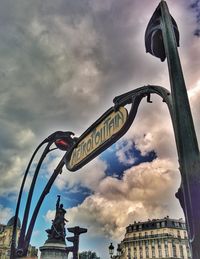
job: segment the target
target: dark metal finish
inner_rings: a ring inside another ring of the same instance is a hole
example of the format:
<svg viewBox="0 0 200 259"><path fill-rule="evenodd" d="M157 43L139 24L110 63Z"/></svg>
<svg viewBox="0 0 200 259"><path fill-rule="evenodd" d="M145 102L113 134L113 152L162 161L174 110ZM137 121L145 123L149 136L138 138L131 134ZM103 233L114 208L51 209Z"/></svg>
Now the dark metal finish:
<svg viewBox="0 0 200 259"><path fill-rule="evenodd" d="M147 52L150 52L153 56L155 53L149 48L156 44L154 38L150 36L151 28L155 27L155 22L159 22L160 38L164 48L164 54L167 58L171 88L173 113L172 119L179 161L182 183L176 195L184 212L186 220L192 252L192 259L200 259L200 251L199 247L200 241L200 206L199 202L200 194L200 162L199 149L195 131L187 93L187 92L177 48L179 44L177 37L178 30L174 25L174 21L169 12L168 7L165 1L161 0L161 1L153 15L146 30L145 43L147 48ZM156 46L158 52L160 46Z"/></svg>
<svg viewBox="0 0 200 259"><path fill-rule="evenodd" d="M70 242L73 242L73 246L68 248L67 247L67 251L72 252L73 254L73 259L78 259L79 257L79 238L80 234L88 232L86 228L81 228L78 226L74 226L76 227L67 228L68 231L74 234L74 236L73 237L69 237L65 238Z"/></svg>
<svg viewBox="0 0 200 259"><path fill-rule="evenodd" d="M54 138L54 142L58 149L59 148L61 150L66 151L75 143L76 139L71 137L72 136L74 136L74 133L72 132L59 132L59 134L57 134Z"/></svg>
<svg viewBox="0 0 200 259"><path fill-rule="evenodd" d="M25 235L28 217L30 208L30 204L32 199L32 196L35 185L39 171L39 170L44 159L49 152L55 149L55 148L50 150L49 148L53 142L55 142L58 138L59 140L63 138L68 144L68 145L67 149L72 148L71 147L75 142L76 138L72 139L71 135L74 135L74 133L69 131L65 132L61 131L57 131L50 135L37 147L30 160L24 175L19 194L15 213L15 218L13 228L12 238L11 245L11 251L10 258L13 259L17 256L20 256L25 255L24 251ZM32 181L31 186L28 197L25 210L24 215L22 226L19 239L17 251L16 250L16 232L17 222L19 211L20 204L25 182L33 160L36 154L41 147L44 143L48 143L39 161Z"/></svg>
<svg viewBox="0 0 200 259"><path fill-rule="evenodd" d="M23 247L24 239L27 225L30 208L32 199L33 193L35 186L36 182L42 163L44 160L46 156L51 150L50 149L51 144L52 146L53 141L50 141L45 148L42 154L38 163L35 171L34 174L29 191L27 200L25 210L20 233L18 244L18 249L22 249Z"/></svg>
<svg viewBox="0 0 200 259"><path fill-rule="evenodd" d="M145 34L145 42L146 52L148 52L154 56L160 58L162 62L165 60L166 56L164 44L162 35L161 18L161 8L160 4L159 4L152 16L148 24ZM177 44L179 47L179 32L178 27L175 20L174 20L172 16L170 16L170 17L175 35Z"/></svg>
<svg viewBox="0 0 200 259"><path fill-rule="evenodd" d="M120 256L122 255L122 250L120 246L120 244L118 244L117 251L117 255Z"/></svg>
<svg viewBox="0 0 200 259"><path fill-rule="evenodd" d="M108 246L110 257L111 259L114 253L114 247L112 243L110 243L109 248Z"/></svg>
<svg viewBox="0 0 200 259"><path fill-rule="evenodd" d="M176 41L168 7L165 1L161 1L160 5L161 7L161 23L163 39L168 65L171 89L174 118L174 129L177 148L179 160L182 183L177 195L184 212L187 224L192 252L192 259L200 259L200 251L199 247L200 241L200 205L199 201L200 195L200 160L198 144L195 131L186 88L181 65L178 53Z"/></svg>
<svg viewBox="0 0 200 259"><path fill-rule="evenodd" d="M34 152L31 158L24 174L24 175L20 189L18 198L15 212L15 216L14 220L12 236L11 247L11 252L10 257L11 259L15 258L16 239L16 235L17 223L19 211L21 200L22 195L25 183L30 167L35 156L38 151L42 146L43 145L48 141L45 140L41 143L40 143Z"/></svg>
<svg viewBox="0 0 200 259"><path fill-rule="evenodd" d="M79 235L83 233L86 233L87 231L87 229L86 228L82 228L78 226L74 227L67 228L70 233L74 233L74 235Z"/></svg>
<svg viewBox="0 0 200 259"><path fill-rule="evenodd" d="M50 178L43 191L41 195L35 208L32 216L30 222L24 242L22 250L23 250L23 253L19 256L26 256L27 254L28 248L30 241L30 240L35 223L39 210L45 197L49 192L54 182L58 175L62 173L62 169L64 165L64 156L62 159L54 171L54 172ZM18 248L17 253L21 251Z"/></svg>

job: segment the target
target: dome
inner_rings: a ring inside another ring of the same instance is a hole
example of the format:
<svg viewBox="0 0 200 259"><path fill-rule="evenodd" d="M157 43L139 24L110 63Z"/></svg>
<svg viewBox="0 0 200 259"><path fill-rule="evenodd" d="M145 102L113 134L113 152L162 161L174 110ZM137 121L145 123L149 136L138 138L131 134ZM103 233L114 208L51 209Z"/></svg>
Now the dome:
<svg viewBox="0 0 200 259"><path fill-rule="evenodd" d="M7 226L13 226L14 224L14 218L15 218L13 215L12 219L11 217L7 224ZM21 228L21 222L19 218L18 217L17 223L17 227L20 228Z"/></svg>

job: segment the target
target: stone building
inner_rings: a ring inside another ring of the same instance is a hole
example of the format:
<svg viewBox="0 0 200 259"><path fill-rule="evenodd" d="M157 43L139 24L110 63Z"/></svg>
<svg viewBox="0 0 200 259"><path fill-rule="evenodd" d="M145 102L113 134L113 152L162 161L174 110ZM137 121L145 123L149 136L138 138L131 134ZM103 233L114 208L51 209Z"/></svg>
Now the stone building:
<svg viewBox="0 0 200 259"><path fill-rule="evenodd" d="M14 217L12 217L5 226L5 224L0 224L0 259L9 259L10 257L10 249L12 236L12 232L14 221ZM28 254L29 258L37 258L37 249L33 246L29 246ZM21 223L19 219L18 218L17 225L17 240L18 240L20 232L21 227Z"/></svg>
<svg viewBox="0 0 200 259"><path fill-rule="evenodd" d="M155 258L164 259L162 258L181 259L190 259L191 255L188 240L187 232L185 222L181 219L171 219L168 216L162 219L156 219L150 220L143 222L134 222L134 224L127 226L124 240L122 241L120 245L122 253L119 259L136 259Z"/></svg>

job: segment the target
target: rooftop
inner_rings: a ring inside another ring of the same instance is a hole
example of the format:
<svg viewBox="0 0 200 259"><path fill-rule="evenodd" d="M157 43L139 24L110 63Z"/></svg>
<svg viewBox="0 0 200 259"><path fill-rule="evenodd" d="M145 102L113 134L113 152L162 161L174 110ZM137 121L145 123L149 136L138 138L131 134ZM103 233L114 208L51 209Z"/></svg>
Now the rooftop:
<svg viewBox="0 0 200 259"><path fill-rule="evenodd" d="M14 224L14 218L16 217L12 216L14 217L10 218L7 224L7 226L13 226ZM19 218L18 217L17 223L17 227L20 228L21 228L21 222Z"/></svg>
<svg viewBox="0 0 200 259"><path fill-rule="evenodd" d="M128 233L136 231L149 230L163 228L169 228L186 229L186 226L184 221L182 218L178 219L172 219L167 216L167 217L160 219L154 219L146 221L141 221L143 222L138 221L137 223L135 220L134 224L130 224L130 225L126 227L126 232Z"/></svg>

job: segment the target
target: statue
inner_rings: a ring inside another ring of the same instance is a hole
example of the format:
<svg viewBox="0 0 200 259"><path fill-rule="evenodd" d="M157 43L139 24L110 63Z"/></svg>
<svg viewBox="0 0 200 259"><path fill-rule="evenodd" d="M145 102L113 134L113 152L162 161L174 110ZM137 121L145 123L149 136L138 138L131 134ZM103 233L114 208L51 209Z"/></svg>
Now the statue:
<svg viewBox="0 0 200 259"><path fill-rule="evenodd" d="M56 212L54 220L52 220L52 224L51 229L47 229L46 231L48 234L48 238L46 242L46 243L53 242L65 243L66 232L65 229L65 222L69 222L65 219L66 210L63 208L63 204L60 204L60 195L56 196L58 197L56 205Z"/></svg>

